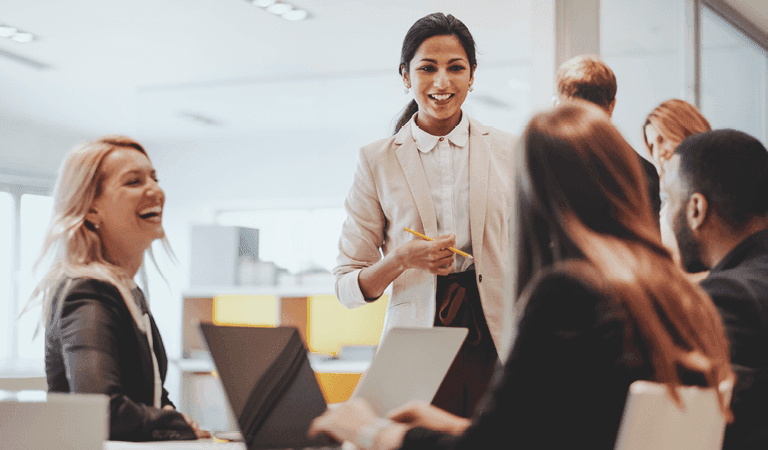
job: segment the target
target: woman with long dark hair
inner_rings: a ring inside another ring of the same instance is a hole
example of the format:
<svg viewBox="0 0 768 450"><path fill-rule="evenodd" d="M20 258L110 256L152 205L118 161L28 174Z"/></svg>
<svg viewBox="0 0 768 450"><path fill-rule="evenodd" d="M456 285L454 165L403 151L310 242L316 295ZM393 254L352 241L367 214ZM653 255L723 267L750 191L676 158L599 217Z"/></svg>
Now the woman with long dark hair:
<svg viewBox="0 0 768 450"><path fill-rule="evenodd" d="M358 307L379 299L389 284L393 285L383 333L395 326L456 326L469 328L469 335L436 396L433 403L463 417L469 417L486 388L498 359L504 308L502 291L510 285L508 222L511 211L511 159L513 136L483 125L468 116L461 107L472 87L476 65L475 43L467 27L453 16L436 13L419 19L405 35L399 69L406 90L413 90L414 98L400 118L395 135L366 146L360 150L353 184L345 203L348 216L343 226L335 275L337 298L347 307ZM429 243L407 232L406 228L435 239ZM448 247L458 248L464 255L456 255Z"/></svg>
<svg viewBox="0 0 768 450"><path fill-rule="evenodd" d="M677 388L685 384L716 388L733 380L726 337L718 312L704 292L686 279L660 241L638 158L602 110L582 102L565 104L533 117L526 130L516 166L517 196L517 284L521 292L517 305L522 314L510 355L471 422L427 405L409 405L385 419L377 418L365 400L355 400L327 412L313 423L312 433L322 432L375 449L574 448L613 449L630 383L649 379L667 386L670 397L679 402ZM724 392L719 394L721 412L730 419L730 412Z"/></svg>

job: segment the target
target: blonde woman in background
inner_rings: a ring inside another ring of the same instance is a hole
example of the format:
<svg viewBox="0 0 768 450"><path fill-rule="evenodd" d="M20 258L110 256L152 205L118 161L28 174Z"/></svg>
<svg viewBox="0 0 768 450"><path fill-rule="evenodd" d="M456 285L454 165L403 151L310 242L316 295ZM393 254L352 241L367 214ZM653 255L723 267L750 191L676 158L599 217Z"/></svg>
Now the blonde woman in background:
<svg viewBox="0 0 768 450"><path fill-rule="evenodd" d="M692 105L683 100L677 99L670 99L657 106L647 117L643 127L643 135L646 148L660 168L674 153L675 148L688 136L710 130L711 126L705 117Z"/></svg>
<svg viewBox="0 0 768 450"><path fill-rule="evenodd" d="M161 221L165 197L146 152L140 144L124 136L108 136L76 147L66 158L60 170L54 197L54 213L44 241L41 260L53 256L53 265L32 294L28 308L38 302L42 304L41 324L45 324L45 365L49 392L107 394L110 398L110 439L132 441L194 439L211 435L199 429L196 423L177 411L163 386L167 368L167 358L161 338L144 296L133 280L143 263L145 254L154 240L161 239L169 250Z"/></svg>
<svg viewBox="0 0 768 450"><path fill-rule="evenodd" d="M654 160L661 175L664 176L664 166L674 153L678 145L689 136L711 130L711 126L705 117L692 105L683 100L677 99L670 99L657 106L647 117L643 127L643 135L646 148ZM671 253L675 262L681 267L679 249L673 232L667 224L671 221L660 220L661 226L662 240L665 246ZM667 212L667 203L663 197L659 216L663 219ZM692 280L698 281L706 276L706 272L695 275Z"/></svg>

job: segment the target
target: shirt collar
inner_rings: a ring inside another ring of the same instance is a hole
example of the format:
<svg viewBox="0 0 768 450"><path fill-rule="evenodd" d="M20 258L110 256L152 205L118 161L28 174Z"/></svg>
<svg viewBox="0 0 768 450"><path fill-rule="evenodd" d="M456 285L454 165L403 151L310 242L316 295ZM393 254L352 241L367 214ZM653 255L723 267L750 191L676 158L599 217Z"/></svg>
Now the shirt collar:
<svg viewBox="0 0 768 450"><path fill-rule="evenodd" d="M416 142L418 150L424 153L428 153L437 146L440 137L431 135L418 127L416 123L416 112L411 119L412 124L411 128L413 137ZM449 134L445 136L453 145L464 148L467 144L469 135L469 123L467 115L462 112L462 117L459 123Z"/></svg>

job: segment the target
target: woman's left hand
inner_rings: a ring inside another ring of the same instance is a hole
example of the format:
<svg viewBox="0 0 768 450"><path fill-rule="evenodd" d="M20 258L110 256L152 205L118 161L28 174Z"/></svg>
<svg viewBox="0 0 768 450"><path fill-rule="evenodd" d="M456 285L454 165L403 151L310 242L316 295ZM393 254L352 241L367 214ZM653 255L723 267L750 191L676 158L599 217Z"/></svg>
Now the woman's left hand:
<svg viewBox="0 0 768 450"><path fill-rule="evenodd" d="M363 426L374 421L378 417L370 405L364 399L355 399L343 403L328 409L325 413L314 420L309 430L310 436L314 437L322 433L328 434L339 441L348 441L356 443L359 431Z"/></svg>
<svg viewBox="0 0 768 450"><path fill-rule="evenodd" d="M179 412L187 423L194 430L195 434L198 439L210 439L212 436L210 432L206 430L201 429L198 423L183 413ZM176 409L170 405L166 405L161 409L166 410L174 411Z"/></svg>

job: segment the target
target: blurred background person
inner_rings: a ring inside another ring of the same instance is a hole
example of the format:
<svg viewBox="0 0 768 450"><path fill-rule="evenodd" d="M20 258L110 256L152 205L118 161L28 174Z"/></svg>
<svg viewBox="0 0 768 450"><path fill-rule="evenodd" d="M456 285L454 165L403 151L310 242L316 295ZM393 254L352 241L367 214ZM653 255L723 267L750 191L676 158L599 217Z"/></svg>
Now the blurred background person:
<svg viewBox="0 0 768 450"><path fill-rule="evenodd" d="M613 72L607 64L599 57L595 55L579 55L567 61L561 65L556 74L557 92L557 102L575 98L588 101L600 107L611 117L616 106L617 81ZM646 177L647 187L651 202L653 212L657 217L660 211L661 203L659 192L659 182L657 170L653 164L638 154L638 158Z"/></svg>
<svg viewBox="0 0 768 450"><path fill-rule="evenodd" d="M162 216L165 199L154 169L143 147L128 137L108 136L79 146L69 153L60 169L54 196L54 212L46 235L40 260L53 257L52 267L33 292L30 304L42 302L41 324L45 324L45 366L49 392L80 393L97 393L109 396L110 439L132 441L190 439L211 436L176 410L163 386L167 368L165 348L143 293L133 281L152 242L161 238L169 251L162 224Z"/></svg>
<svg viewBox="0 0 768 450"><path fill-rule="evenodd" d="M674 153L675 148L688 136L710 130L711 126L707 120L694 106L683 100L677 99L670 99L657 106L647 117L643 127L643 135L646 148L660 169L663 165Z"/></svg>
<svg viewBox="0 0 768 450"><path fill-rule="evenodd" d="M508 221L511 211L511 156L514 139L512 135L485 126L468 116L461 108L472 87L476 65L475 42L467 27L453 16L436 13L420 18L408 31L403 42L399 71L406 90L412 89L414 97L398 122L395 135L366 146L360 150L354 180L345 202L347 216L339 242L339 254L334 271L337 297L347 307L358 307L378 299L389 285L394 283L385 321L383 339L390 328L400 326L456 326L469 328L469 334L434 398L434 404L468 418L486 389L497 361L503 325L504 301L502 292L510 274ZM409 228L435 239L430 242L411 235L404 228ZM474 257L455 255L448 247L454 247Z"/></svg>
<svg viewBox="0 0 768 450"><path fill-rule="evenodd" d="M734 421L726 430L723 449L768 449L768 151L757 139L740 131L725 129L705 132L685 139L667 161L662 179L662 187L668 200L667 226L674 231L684 268L690 272L710 271L700 284L713 300L722 317L729 340L733 367L737 377L732 403Z"/></svg>
<svg viewBox="0 0 768 450"><path fill-rule="evenodd" d="M670 99L657 106L647 117L643 127L643 136L647 151L654 160L661 174L667 161L671 158L677 146L687 137L697 133L701 133L711 129L709 122L694 106L681 99ZM676 262L680 263L680 257L674 234L668 226L669 220L660 219L661 226L662 240L667 248L672 254ZM662 207L659 213L661 217L667 216L667 212L662 194ZM701 273L691 279L697 281L704 277L706 273Z"/></svg>
<svg viewBox="0 0 768 450"><path fill-rule="evenodd" d="M517 172L517 238L520 323L509 357L471 422L424 404L409 405L391 415L392 421L376 417L365 400L353 400L327 412L314 422L311 433L322 432L375 449L530 448L570 448L613 449L630 384L637 380L651 380L667 385L671 398L677 399L676 388L684 384L715 388L733 380L724 328L712 301L683 275L662 245L645 188L645 178L635 153L611 123L604 111L584 102L568 102L531 119L523 137L524 146L515 165ZM724 393L718 391L720 409L727 418L731 417Z"/></svg>

